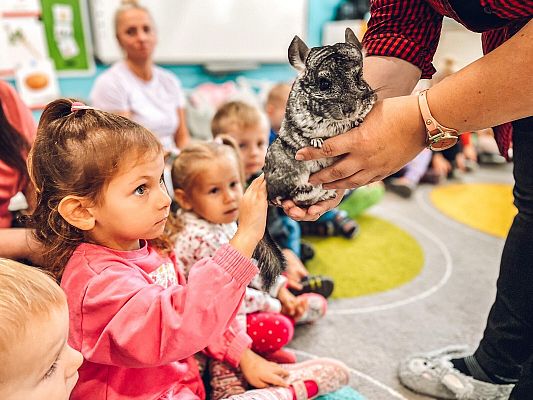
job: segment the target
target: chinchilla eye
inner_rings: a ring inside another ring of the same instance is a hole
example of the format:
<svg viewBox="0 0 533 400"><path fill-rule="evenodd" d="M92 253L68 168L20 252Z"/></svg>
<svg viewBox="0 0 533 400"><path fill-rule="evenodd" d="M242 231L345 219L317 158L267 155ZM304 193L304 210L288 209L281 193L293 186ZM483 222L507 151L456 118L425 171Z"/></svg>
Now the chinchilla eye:
<svg viewBox="0 0 533 400"><path fill-rule="evenodd" d="M325 78L319 78L318 83L319 89L322 91L327 91L327 90L331 89L332 84L330 80Z"/></svg>

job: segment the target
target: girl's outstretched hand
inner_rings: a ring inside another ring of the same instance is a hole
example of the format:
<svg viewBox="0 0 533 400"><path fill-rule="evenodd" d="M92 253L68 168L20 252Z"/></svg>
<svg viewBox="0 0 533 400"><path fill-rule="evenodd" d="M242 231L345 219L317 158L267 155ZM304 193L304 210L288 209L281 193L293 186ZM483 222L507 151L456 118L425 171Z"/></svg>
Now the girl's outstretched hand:
<svg viewBox="0 0 533 400"><path fill-rule="evenodd" d="M239 217L239 226L237 232L229 243L247 257L251 257L256 246L265 233L266 225L267 210L268 206L267 199L266 182L263 175L261 175L253 181L244 194L240 204Z"/></svg>
<svg viewBox="0 0 533 400"><path fill-rule="evenodd" d="M288 385L284 379L288 376L288 372L279 365L273 362L268 361L263 358L249 349L246 349L241 358L239 365L248 383L252 386L258 388L264 388L270 386L275 386L288 387Z"/></svg>

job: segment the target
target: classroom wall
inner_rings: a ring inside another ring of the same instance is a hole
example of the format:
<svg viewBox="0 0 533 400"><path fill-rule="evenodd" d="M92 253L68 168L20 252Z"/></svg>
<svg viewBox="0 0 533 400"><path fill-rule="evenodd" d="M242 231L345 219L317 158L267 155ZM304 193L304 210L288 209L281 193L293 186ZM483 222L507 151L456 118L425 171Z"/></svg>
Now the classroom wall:
<svg viewBox="0 0 533 400"><path fill-rule="evenodd" d="M289 80L294 77L294 71L288 63L282 64L263 64L258 69L247 71L217 75L208 74L201 65L164 65L163 67L168 69L176 74L180 79L185 88L192 88L202 83L209 82L222 83L229 80L233 80L238 76L243 76L250 79L261 79L277 81ZM333 20L337 7L344 0L309 0L308 13L308 33L307 42L309 46L319 46L321 42L321 37L323 24L328 21ZM91 89L95 79L108 66L98 65L95 75L85 77L69 78L60 78L59 83L62 96L77 98L83 100L87 100Z"/></svg>

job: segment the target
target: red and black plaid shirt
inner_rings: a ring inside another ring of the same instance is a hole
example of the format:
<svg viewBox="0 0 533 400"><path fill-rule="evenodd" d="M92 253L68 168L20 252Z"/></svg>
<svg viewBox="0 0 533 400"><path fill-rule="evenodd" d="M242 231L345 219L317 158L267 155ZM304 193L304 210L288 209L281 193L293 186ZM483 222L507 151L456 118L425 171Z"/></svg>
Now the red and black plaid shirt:
<svg viewBox="0 0 533 400"><path fill-rule="evenodd" d="M482 32L482 47L485 54L491 51L503 43L523 27L533 17L533 1L529 0L371 0L371 16L363 42L368 55L396 57L407 61L419 67L422 72L422 78L430 78L436 72L432 62L439 40L444 15L459 22L472 31ZM504 124L494 128L496 138L502 155L507 156L512 136L512 124Z"/></svg>

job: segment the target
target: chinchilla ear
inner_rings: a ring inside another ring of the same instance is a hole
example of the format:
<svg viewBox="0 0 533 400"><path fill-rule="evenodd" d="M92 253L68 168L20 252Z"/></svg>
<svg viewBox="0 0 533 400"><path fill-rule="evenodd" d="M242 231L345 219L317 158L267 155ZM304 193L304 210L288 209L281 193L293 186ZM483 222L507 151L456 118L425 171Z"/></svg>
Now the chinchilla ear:
<svg viewBox="0 0 533 400"><path fill-rule="evenodd" d="M305 61L310 51L306 44L296 35L291 42L288 51L288 58L290 63L294 68L300 72L303 72L305 69Z"/></svg>
<svg viewBox="0 0 533 400"><path fill-rule="evenodd" d="M352 44L357 47L361 52L362 48L362 45L354 33L350 28L346 28L345 33L345 42L351 44Z"/></svg>

